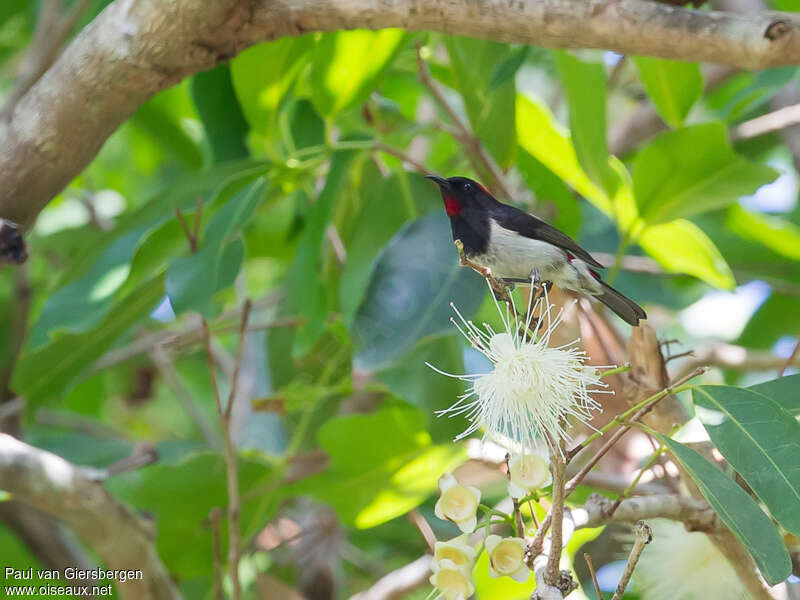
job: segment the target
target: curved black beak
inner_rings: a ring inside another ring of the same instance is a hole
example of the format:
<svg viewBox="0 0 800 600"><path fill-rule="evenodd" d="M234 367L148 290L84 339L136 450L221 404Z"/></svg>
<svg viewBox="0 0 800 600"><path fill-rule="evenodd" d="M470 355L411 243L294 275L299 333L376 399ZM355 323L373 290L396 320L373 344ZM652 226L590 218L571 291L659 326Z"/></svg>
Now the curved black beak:
<svg viewBox="0 0 800 600"><path fill-rule="evenodd" d="M449 188L450 184L448 180L438 176L434 175L425 175L424 177L433 181L441 188Z"/></svg>

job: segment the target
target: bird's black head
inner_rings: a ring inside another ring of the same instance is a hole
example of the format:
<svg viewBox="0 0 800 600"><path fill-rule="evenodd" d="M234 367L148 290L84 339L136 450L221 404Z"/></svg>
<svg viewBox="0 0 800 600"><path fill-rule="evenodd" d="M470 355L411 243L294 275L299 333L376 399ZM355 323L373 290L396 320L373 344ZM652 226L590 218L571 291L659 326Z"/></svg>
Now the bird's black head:
<svg viewBox="0 0 800 600"><path fill-rule="evenodd" d="M433 175L427 175L426 178L432 180L439 186L448 216L453 217L458 216L464 209L475 208L485 208L491 203L496 202L486 188L475 181L465 177L451 177L446 179Z"/></svg>

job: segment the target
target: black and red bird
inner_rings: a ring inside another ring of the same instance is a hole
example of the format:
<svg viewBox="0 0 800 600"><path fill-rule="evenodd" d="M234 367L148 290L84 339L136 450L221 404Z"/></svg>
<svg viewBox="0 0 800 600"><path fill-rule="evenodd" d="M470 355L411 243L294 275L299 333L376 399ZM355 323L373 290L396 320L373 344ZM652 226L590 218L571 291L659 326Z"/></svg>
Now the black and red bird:
<svg viewBox="0 0 800 600"><path fill-rule="evenodd" d="M479 183L464 177L443 178L436 176L426 176L439 185L447 214L450 219L453 239L461 241L467 258L478 265L489 268L493 276L511 282L527 282L533 277L553 283L564 289L590 296L602 302L629 324L636 326L641 319L646 319L646 312L637 304L604 282L598 272L603 266L567 235L538 218L514 207L499 202Z"/></svg>

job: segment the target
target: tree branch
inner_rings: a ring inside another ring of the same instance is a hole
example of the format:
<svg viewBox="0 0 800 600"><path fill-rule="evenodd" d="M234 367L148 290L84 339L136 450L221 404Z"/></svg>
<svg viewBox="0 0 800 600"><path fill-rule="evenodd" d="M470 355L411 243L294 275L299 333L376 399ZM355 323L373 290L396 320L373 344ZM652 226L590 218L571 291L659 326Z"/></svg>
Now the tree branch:
<svg viewBox="0 0 800 600"><path fill-rule="evenodd" d="M79 34L44 75L15 104L7 122L0 125L0 214L29 227L45 204L90 162L108 136L148 98L191 74L228 59L247 46L286 35L343 29L400 27L412 31L429 30L552 47L590 47L683 60L715 62L750 69L800 62L800 18L789 13L765 12L754 15L691 10L643 0L542 0L535 2L415 0L343 0L335 3L322 0L175 0L166 4L158 0L114 1Z"/></svg>
<svg viewBox="0 0 800 600"><path fill-rule="evenodd" d="M78 468L56 455L30 446L6 434L0 433L0 488L9 492L16 501L57 517L68 525L97 553L108 569L142 570L144 578L140 580L132 578L115 584L123 598L142 600L174 600L180 597L156 552L153 536L146 526L131 509L119 502L100 485L94 482Z"/></svg>

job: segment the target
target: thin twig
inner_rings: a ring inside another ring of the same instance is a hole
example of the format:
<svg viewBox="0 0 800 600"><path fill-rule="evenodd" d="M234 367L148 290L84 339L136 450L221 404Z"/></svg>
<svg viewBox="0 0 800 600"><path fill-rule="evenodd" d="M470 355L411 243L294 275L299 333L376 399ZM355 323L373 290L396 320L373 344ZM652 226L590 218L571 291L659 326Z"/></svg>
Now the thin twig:
<svg viewBox="0 0 800 600"><path fill-rule="evenodd" d="M771 112L741 123L734 127L730 134L733 141L749 139L782 130L800 123L800 104L793 104L795 105L786 106Z"/></svg>
<svg viewBox="0 0 800 600"><path fill-rule="evenodd" d="M506 303L512 311L514 307L506 288L503 284L493 277L490 269L475 263L466 257L464 250L463 244L459 238L453 243L456 245L460 259L460 265L472 268L475 271L486 279L495 293L496 297Z"/></svg>
<svg viewBox="0 0 800 600"><path fill-rule="evenodd" d="M88 6L91 0L77 0L65 14L58 15L63 3L59 0L49 0L43 2L33 40L23 60L23 67L16 85L9 93L4 104L0 110L0 119L10 119L17 103L51 66L57 57L59 51L64 45L72 29L83 12Z"/></svg>
<svg viewBox="0 0 800 600"><path fill-rule="evenodd" d="M243 353L244 345L246 337L247 327L252 306L252 303L248 298L244 303L241 316L237 349L229 395L227 404L225 408L225 416L226 420L230 421L234 401L236 394Z"/></svg>
<svg viewBox="0 0 800 600"><path fill-rule="evenodd" d="M585 552L583 555L588 567L598 599L599 600L603 600L603 595L599 583L597 579L596 573L592 563L591 555Z"/></svg>
<svg viewBox="0 0 800 600"><path fill-rule="evenodd" d="M340 268L343 267L347 260L347 252L343 241L335 225L331 223L326 227L325 234L330 244Z"/></svg>
<svg viewBox="0 0 800 600"><path fill-rule="evenodd" d="M797 356L800 349L800 335L798 335L795 345L792 351L786 361L781 367L777 375L779 378L783 376L786 370L794 361Z"/></svg>
<svg viewBox="0 0 800 600"><path fill-rule="evenodd" d="M697 367L691 372L681 377L662 390L646 398L629 409L618 415L611 421L578 445L569 451L567 455L568 461L572 459L592 442L600 437L613 428L624 423L630 417L632 421L644 415L659 401L666 396L682 391L678 388L691 379L700 375L707 370L703 367Z"/></svg>
<svg viewBox="0 0 800 600"><path fill-rule="evenodd" d="M408 518L415 526L418 529L430 552L433 553L435 548L436 536L427 520L424 517L417 509L412 509L408 514Z"/></svg>
<svg viewBox="0 0 800 600"><path fill-rule="evenodd" d="M209 374L215 399L215 403L223 434L227 479L228 503L228 530L229 534L228 563L229 576L233 584L232 600L239 600L241 593L241 587L238 575L239 549L240 536L239 531L239 510L240 502L239 497L237 456L231 439L230 422L227 410L223 408L217 383L215 361L208 323L204 317L201 322L204 338ZM236 379L234 376L231 383L232 390L235 394ZM233 371L238 374L238 359ZM249 309L242 314L248 313Z"/></svg>
<svg viewBox="0 0 800 600"><path fill-rule="evenodd" d="M509 199L515 196L507 184L503 172L486 150L480 140L462 120L440 91L432 76L428 67L420 52L422 45L419 40L416 44L416 50L419 78L425 87L429 90L436 101L446 113L455 126L457 137L470 148L479 161L478 170L484 170L492 179L499 192Z"/></svg>
<svg viewBox="0 0 800 600"><path fill-rule="evenodd" d="M186 220L180 207L175 207L175 213L178 221L186 237L190 247L190 251L193 255L196 252L198 247L196 238L190 229L188 224Z"/></svg>
<svg viewBox="0 0 800 600"><path fill-rule="evenodd" d="M651 542L653 537L652 530L649 525L643 521L636 522L636 538L627 562L622 576L619 581L617 588L611 600L621 600L628 583L631 577L645 546Z"/></svg>
<svg viewBox="0 0 800 600"><path fill-rule="evenodd" d="M214 586L216 600L224 600L222 581L222 562L221 539L220 525L221 513L218 508L213 508L209 515L209 522L212 532L213 556Z"/></svg>
<svg viewBox="0 0 800 600"><path fill-rule="evenodd" d="M563 518L565 495L565 461L563 453L563 441L548 439L548 445L550 452L550 458L552 470L552 507L550 512L552 525L550 539L550 548L544 580L548 585L557 586L560 578L560 571L559 567L562 549Z"/></svg>
<svg viewBox="0 0 800 600"><path fill-rule="evenodd" d="M216 447L219 443L218 435L204 413L197 404L194 398L178 372L169 356L161 345L155 344L150 354L154 365L181 404L184 410L208 444Z"/></svg>
<svg viewBox="0 0 800 600"><path fill-rule="evenodd" d="M202 197L198 197L196 204L196 209L194 217L193 230L192 234L190 239L194 239L195 244L199 244L200 238L200 227L202 220L203 201Z"/></svg>
<svg viewBox="0 0 800 600"><path fill-rule="evenodd" d="M428 174L434 174L425 165L401 150L377 141L374 146L375 150L395 157L412 166L421 173Z"/></svg>

